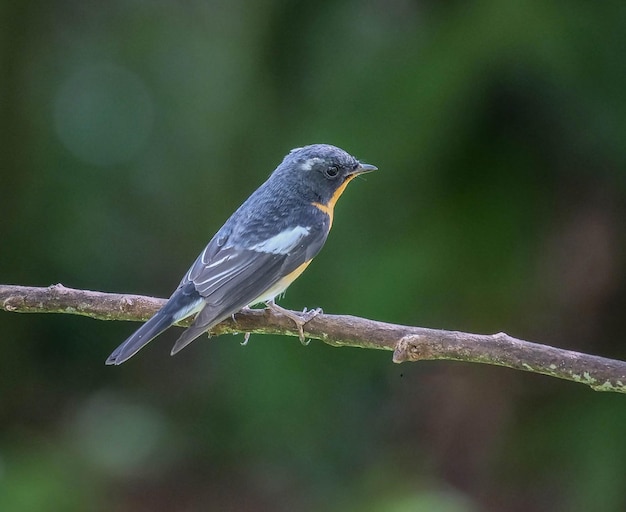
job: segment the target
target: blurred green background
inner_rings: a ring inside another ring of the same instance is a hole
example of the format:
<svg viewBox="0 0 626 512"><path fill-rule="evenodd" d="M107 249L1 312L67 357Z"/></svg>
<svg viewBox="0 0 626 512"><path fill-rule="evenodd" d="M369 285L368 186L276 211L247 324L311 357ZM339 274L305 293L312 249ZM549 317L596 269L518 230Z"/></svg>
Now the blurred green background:
<svg viewBox="0 0 626 512"><path fill-rule="evenodd" d="M337 207L334 229L324 250L280 303L291 308L314 307L396 323L487 333L505 331L517 337L626 360L623 325L626 302L626 2L620 1L556 3L537 0L456 2L394 0L360 1L55 1L32 0L0 3L2 21L0 215L0 283L44 286L58 282L76 288L168 296L209 238L293 147L318 142L334 143L381 169L351 184ZM316 341L304 349L295 338L256 336L242 349L239 335L198 341L173 359L167 355L178 332L170 331L122 367L104 367L104 359L138 325L61 315L0 314L0 510L5 511L435 511L626 511L626 399L621 395L596 393L583 386L505 369L448 362L393 365L387 352L330 348Z"/></svg>

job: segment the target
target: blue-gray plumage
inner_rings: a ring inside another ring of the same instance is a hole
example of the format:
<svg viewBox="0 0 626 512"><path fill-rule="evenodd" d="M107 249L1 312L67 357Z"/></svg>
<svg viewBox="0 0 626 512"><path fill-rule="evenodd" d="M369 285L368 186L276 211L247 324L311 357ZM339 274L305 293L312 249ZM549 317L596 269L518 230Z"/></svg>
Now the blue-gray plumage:
<svg viewBox="0 0 626 512"><path fill-rule="evenodd" d="M166 304L149 320L114 351L105 364L121 364L135 354L150 341L174 324L185 318L196 315L192 325L184 331L172 349L173 355L212 327L247 306L265 302L273 302L302 272L325 243L332 224L334 204L350 180L359 174L375 170L374 166L360 163L357 159L337 147L324 144L316 144L292 150L270 176L233 214L211 240L188 271Z"/></svg>

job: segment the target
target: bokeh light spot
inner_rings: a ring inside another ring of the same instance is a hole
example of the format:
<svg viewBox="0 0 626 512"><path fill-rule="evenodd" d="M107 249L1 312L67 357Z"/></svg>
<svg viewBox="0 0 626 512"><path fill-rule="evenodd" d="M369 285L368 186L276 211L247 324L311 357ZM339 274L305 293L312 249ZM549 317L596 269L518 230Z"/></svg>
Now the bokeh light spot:
<svg viewBox="0 0 626 512"><path fill-rule="evenodd" d="M73 440L79 450L91 464L113 474L126 475L141 472L150 459L150 467L154 466L156 452L164 441L167 430L163 419L155 410L143 405L135 405L106 394L98 394L93 397L79 410L70 427Z"/></svg>

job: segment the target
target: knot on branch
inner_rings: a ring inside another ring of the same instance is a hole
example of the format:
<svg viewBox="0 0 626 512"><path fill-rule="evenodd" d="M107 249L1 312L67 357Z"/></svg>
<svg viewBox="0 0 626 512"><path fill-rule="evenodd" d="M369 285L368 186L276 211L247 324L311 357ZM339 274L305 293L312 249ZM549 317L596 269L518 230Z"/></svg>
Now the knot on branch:
<svg viewBox="0 0 626 512"><path fill-rule="evenodd" d="M48 285L48 290L52 293L61 294L66 293L70 293L74 290L65 287L65 286L60 283L56 283L58 284Z"/></svg>
<svg viewBox="0 0 626 512"><path fill-rule="evenodd" d="M432 357L432 349L423 340L424 337L416 334L410 334L402 337L398 342L395 347L392 359L394 363L411 362L420 360L429 359Z"/></svg>
<svg viewBox="0 0 626 512"><path fill-rule="evenodd" d="M2 309L11 312L19 312L24 301L19 298L9 297L3 301L2 305Z"/></svg>

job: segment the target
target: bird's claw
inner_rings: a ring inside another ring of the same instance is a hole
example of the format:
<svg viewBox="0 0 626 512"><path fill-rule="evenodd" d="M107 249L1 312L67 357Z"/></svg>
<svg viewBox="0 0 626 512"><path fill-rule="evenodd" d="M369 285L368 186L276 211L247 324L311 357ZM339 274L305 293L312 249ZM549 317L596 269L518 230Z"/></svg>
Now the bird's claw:
<svg viewBox="0 0 626 512"><path fill-rule="evenodd" d="M296 314L276 304L272 301L267 303L267 307L271 310L284 315L291 319L296 325L300 342L304 346L308 346L311 341L306 339L303 329L304 325L323 312L321 308L317 308L308 311L305 307L301 314Z"/></svg>
<svg viewBox="0 0 626 512"><path fill-rule="evenodd" d="M244 338L242 342L240 344L241 346L245 346L247 345L250 338L251 333L250 332L246 332L245 334L244 332Z"/></svg>

